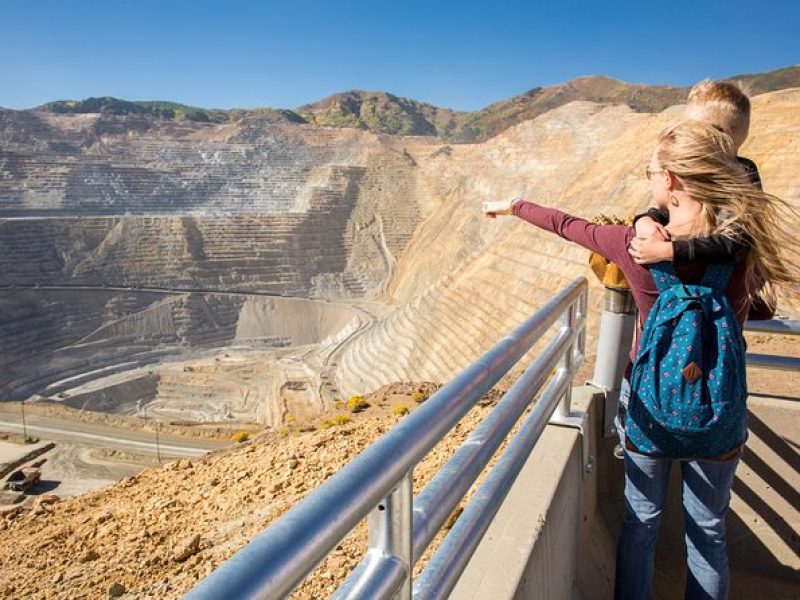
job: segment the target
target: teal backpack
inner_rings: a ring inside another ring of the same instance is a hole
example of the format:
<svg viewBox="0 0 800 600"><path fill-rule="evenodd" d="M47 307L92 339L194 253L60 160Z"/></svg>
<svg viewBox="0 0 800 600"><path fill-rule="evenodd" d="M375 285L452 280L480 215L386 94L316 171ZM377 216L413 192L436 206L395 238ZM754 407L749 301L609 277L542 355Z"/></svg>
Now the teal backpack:
<svg viewBox="0 0 800 600"><path fill-rule="evenodd" d="M728 263L709 266L699 285L683 284L669 261L649 266L659 295L645 323L640 344L631 372L631 394L625 420L626 435L638 450L645 454L674 458L709 458L726 454L744 442L746 435L746 407L747 389L743 334L724 290L734 267Z"/></svg>

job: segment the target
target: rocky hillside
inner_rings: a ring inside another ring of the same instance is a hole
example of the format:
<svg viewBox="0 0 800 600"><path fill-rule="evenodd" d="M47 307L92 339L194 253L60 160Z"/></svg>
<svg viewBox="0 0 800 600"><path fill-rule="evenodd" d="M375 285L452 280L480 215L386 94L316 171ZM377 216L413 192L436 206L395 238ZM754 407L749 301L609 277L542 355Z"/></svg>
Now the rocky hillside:
<svg viewBox="0 0 800 600"><path fill-rule="evenodd" d="M468 113L451 110L382 92L368 92L355 90L332 95L318 102L299 107L297 111L307 122L320 125L339 127L354 127L390 134L438 136L449 139Z"/></svg>
<svg viewBox="0 0 800 600"><path fill-rule="evenodd" d="M535 88L525 93L491 105L483 109L462 115L458 125L450 131L439 133L442 138L458 141L484 141L514 125L574 101L582 100L602 103L623 104L638 112L646 113L659 112L668 107L685 101L689 88L682 87L633 84L601 76L577 78L562 84ZM738 82L748 93L753 95L787 88L800 87L800 67L790 67L765 74L733 76L728 80Z"/></svg>
<svg viewBox="0 0 800 600"><path fill-rule="evenodd" d="M177 598L318 485L326 480L437 388L434 384L406 384L389 385L365 398L370 407L360 414L346 413L340 424L328 427L322 414L316 431L289 430L255 439L242 447L195 462L180 460L127 478L107 488L67 500L44 495L27 507L2 508L0 519L0 597L69 600L123 596L127 598ZM360 560L366 547L367 530L364 522L321 565L314 574L292 597L307 600L325 597ZM431 452L414 472L414 488L422 488L489 410L499 396L493 391L465 417L461 425Z"/></svg>
<svg viewBox="0 0 800 600"><path fill-rule="evenodd" d="M48 102L36 108L38 110L60 114L80 114L99 113L107 115L129 116L134 115L152 117L165 120L184 120L208 123L226 123L236 121L246 116L258 116L270 122L287 122L302 123L307 122L295 112L285 109L260 108L247 110L241 109L224 110L220 109L206 109L168 101L130 101L109 97L94 97L81 100L64 100Z"/></svg>
<svg viewBox="0 0 800 600"><path fill-rule="evenodd" d="M169 102L149 101L132 102L108 97L51 102L41 106L39 110L61 113L99 113L119 115L145 115L162 119L220 123L233 122L247 116L258 116L273 122L306 123L336 127L354 127L382 133L435 136L447 141L460 142L484 141L514 125L576 100L624 104L639 112L658 112L669 106L683 102L689 89L684 87L633 84L602 76L579 77L562 84L534 88L524 93L475 111L457 111L387 93L356 90L335 94L318 102L304 105L294 110L280 109L206 109ZM736 75L728 79L739 82L751 95L800 86L800 67L792 66L761 74Z"/></svg>

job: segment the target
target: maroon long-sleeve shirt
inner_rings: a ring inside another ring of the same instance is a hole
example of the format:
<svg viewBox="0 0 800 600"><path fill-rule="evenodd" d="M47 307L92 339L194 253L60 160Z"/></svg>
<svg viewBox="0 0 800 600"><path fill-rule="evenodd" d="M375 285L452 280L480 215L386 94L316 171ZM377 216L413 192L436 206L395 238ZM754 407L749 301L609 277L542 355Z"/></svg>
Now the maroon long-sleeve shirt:
<svg viewBox="0 0 800 600"><path fill-rule="evenodd" d="M641 318L637 324L637 343L641 336L641 329L658 295L658 291L648 268L635 262L628 252L628 245L635 236L635 231L632 227L623 225L599 225L557 210L525 201L516 201L513 206L514 215L534 225L600 254L619 266L627 279ZM741 260L734 264L734 269L725 292L740 324L744 325L750 305L749 296L744 277L745 262ZM684 283L700 283L708 263L694 262L686 265L676 265L675 270ZM631 360L635 357L637 348L633 347L630 354Z"/></svg>

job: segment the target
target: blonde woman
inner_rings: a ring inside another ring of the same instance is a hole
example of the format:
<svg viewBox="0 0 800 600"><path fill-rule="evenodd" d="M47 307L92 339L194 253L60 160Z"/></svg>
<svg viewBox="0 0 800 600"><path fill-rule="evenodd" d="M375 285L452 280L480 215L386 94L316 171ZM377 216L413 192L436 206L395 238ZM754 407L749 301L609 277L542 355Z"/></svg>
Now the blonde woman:
<svg viewBox="0 0 800 600"><path fill-rule="evenodd" d="M796 243L787 231L798 226L796 214L783 202L753 186L745 169L736 160L731 137L706 122L684 121L662 131L646 171L656 206L669 211L668 231L673 240L720 234L747 244L746 252L740 253L723 291L740 326L744 323L753 297L759 293L769 297L774 284L794 284L800 280L796 266L786 253L797 254ZM740 422L724 440L720 454L703 458L681 457L688 570L686 598L727 598L730 583L725 540L725 517L729 504L731 487L746 433L744 410ZM642 452L626 439L625 451L625 515L618 545L615 597L635 600L652 596L655 547L672 459ZM627 278L641 317L638 327L640 332L660 292L647 265L639 264L629 253L630 242L635 238L634 228L622 225L598 225L551 208L518 199L499 206L493 203L485 210L488 217L509 213L598 253L619 265ZM696 261L675 267L681 282L699 284L709 264ZM629 390L630 364L622 388ZM739 333L738 342L742 353L744 341ZM633 347L630 357L635 359L638 348Z"/></svg>

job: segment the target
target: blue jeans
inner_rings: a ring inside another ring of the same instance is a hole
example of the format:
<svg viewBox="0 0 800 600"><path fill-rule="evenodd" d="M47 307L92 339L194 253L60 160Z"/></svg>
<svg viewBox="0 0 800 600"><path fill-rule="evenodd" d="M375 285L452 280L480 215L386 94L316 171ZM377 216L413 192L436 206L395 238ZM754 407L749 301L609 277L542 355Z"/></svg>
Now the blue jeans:
<svg viewBox="0 0 800 600"><path fill-rule="evenodd" d="M739 456L729 461L680 461L682 471L683 507L686 535L688 575L685 591L686 599L724 599L728 597L729 585L729 568L726 549L725 530L725 518L729 505L731 488ZM624 459L625 471L625 513L617 549L615 592L615 599L640 600L652 597L656 541L667 492L671 459L656 458L626 450Z"/></svg>

